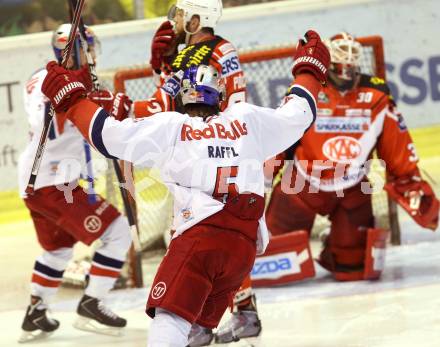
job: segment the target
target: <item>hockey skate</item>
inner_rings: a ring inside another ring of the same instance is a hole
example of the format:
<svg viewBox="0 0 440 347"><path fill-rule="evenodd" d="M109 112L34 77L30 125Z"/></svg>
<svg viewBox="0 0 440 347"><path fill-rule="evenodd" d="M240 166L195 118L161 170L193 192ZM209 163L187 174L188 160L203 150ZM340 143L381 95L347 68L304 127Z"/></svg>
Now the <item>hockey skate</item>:
<svg viewBox="0 0 440 347"><path fill-rule="evenodd" d="M192 347L207 346L211 343L214 337L214 335L211 329L205 328L197 324L193 324L188 338L188 343L189 341L188 347Z"/></svg>
<svg viewBox="0 0 440 347"><path fill-rule="evenodd" d="M18 341L20 343L24 343L45 338L49 337L60 325L59 321L47 317L45 308L37 308L42 304L42 300L40 297L32 296L31 299L31 303L28 307L22 324L22 328L23 332Z"/></svg>
<svg viewBox="0 0 440 347"><path fill-rule="evenodd" d="M84 294L78 305L77 312L79 316L73 324L74 327L80 330L92 332L106 335L117 336L122 335L122 328L126 326L127 322L126 320L118 316L108 308L104 306L101 300L85 295Z"/></svg>
<svg viewBox="0 0 440 347"><path fill-rule="evenodd" d="M240 341L240 339L247 338L256 337L260 335L262 329L256 308L255 297L253 294L249 303L244 307L239 307L237 311L232 313L232 318L222 326L220 327L215 335L215 343L221 344Z"/></svg>

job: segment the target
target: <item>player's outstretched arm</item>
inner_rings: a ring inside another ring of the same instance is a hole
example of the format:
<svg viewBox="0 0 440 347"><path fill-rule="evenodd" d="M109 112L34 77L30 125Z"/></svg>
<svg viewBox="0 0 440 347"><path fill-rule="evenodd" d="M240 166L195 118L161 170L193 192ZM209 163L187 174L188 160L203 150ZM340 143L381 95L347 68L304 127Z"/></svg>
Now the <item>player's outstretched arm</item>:
<svg viewBox="0 0 440 347"><path fill-rule="evenodd" d="M173 100L162 88L158 87L157 88L154 94L151 98L143 100L135 100L133 103L133 113L136 118L142 118L151 116L157 113L169 111L172 107Z"/></svg>
<svg viewBox="0 0 440 347"><path fill-rule="evenodd" d="M326 76L328 67L330 63L330 55L326 47L316 32L310 30L305 35L306 41L300 40L298 44L292 73L294 80L294 84L290 87L282 105L276 110L255 107L255 115L250 117L253 127L256 128L256 132L262 135L261 141L263 150L263 159L267 159L277 154L282 152L300 139L316 117L316 99L322 83L326 83Z"/></svg>
<svg viewBox="0 0 440 347"><path fill-rule="evenodd" d="M296 52L294 57L295 61L292 70L293 77L295 78L295 83L301 85L310 91L316 99L320 87L315 80L308 78L302 74L310 74L314 76L316 80L323 84L327 83L327 71L330 64L330 54L327 48L320 38L319 34L312 30L308 30L305 35L305 40L302 39L298 42Z"/></svg>
<svg viewBox="0 0 440 347"><path fill-rule="evenodd" d="M164 82L164 80L161 76L163 66L169 63L170 57L177 47L172 23L168 21L164 21L158 28L152 40L151 47L151 53L150 64L153 71L153 79L157 88L154 94L151 98L143 100L134 100L133 111L136 118L141 118L150 116L156 113L169 111L171 108L172 99L160 88Z"/></svg>
<svg viewBox="0 0 440 347"><path fill-rule="evenodd" d="M154 165L155 161L163 158L174 145L183 117L176 117L172 115L148 118L140 122L136 122L130 119L119 121L108 114L112 111L108 111L86 98L86 88L71 71L64 69L54 62L47 64L48 73L42 85L42 91L50 100L54 106L56 112L65 112L68 119L72 121L88 142L103 155L109 158L118 158L138 164ZM109 108L114 109L115 105L111 104ZM123 118L125 116L117 115ZM126 108L118 108L122 110Z"/></svg>

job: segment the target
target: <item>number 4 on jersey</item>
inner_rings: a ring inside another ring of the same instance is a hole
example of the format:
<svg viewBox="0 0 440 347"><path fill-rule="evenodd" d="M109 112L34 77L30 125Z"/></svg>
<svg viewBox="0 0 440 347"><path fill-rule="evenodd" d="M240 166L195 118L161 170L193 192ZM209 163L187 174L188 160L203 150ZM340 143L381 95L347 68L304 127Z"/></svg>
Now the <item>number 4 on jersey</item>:
<svg viewBox="0 0 440 347"><path fill-rule="evenodd" d="M234 181L237 176L238 172L238 166L232 166L230 167L218 167L217 170L216 181L212 196L220 202L225 203L231 198L235 197L238 193L238 188Z"/></svg>

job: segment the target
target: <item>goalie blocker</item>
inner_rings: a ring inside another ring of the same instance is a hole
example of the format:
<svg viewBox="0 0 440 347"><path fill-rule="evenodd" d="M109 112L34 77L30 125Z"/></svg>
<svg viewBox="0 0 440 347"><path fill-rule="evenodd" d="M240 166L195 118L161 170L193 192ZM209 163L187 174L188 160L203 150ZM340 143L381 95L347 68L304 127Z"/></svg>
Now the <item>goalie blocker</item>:
<svg viewBox="0 0 440 347"><path fill-rule="evenodd" d="M308 231L300 230L291 232L281 235L273 236L266 251L263 255L257 257L251 273L252 285L257 287L281 285L303 280L315 276L315 269L309 241ZM318 263L333 274L334 278L340 281L373 280L380 278L385 262L385 254L386 244L389 232L383 229L375 229L371 228L366 230L367 234L367 240L365 254L364 268L351 271L340 271L330 257L321 256Z"/></svg>

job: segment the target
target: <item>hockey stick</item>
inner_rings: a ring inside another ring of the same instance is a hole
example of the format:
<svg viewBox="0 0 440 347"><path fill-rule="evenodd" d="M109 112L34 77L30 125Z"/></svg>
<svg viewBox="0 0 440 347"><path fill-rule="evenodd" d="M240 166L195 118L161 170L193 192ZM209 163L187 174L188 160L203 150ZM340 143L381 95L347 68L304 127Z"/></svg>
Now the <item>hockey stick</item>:
<svg viewBox="0 0 440 347"><path fill-rule="evenodd" d="M95 204L97 200L96 198L96 194L94 186L94 180L92 160L90 146L86 140L83 140L83 144L85 156L86 164L87 176L88 188L87 193L89 204ZM79 40L75 40L74 45L74 52L75 68L79 69L81 68ZM70 13L71 21L73 16L73 8L71 8ZM81 26L81 20L80 23Z"/></svg>
<svg viewBox="0 0 440 347"><path fill-rule="evenodd" d="M96 198L96 193L94 183L94 178L92 160L90 146L87 141L84 140L83 143L85 155L86 163L87 176L88 188L88 200L90 204L92 204L96 203L97 199Z"/></svg>
<svg viewBox="0 0 440 347"><path fill-rule="evenodd" d="M141 247L139 237L136 221L133 209L130 203L127 191L123 186L124 182L124 179L122 171L117 160L113 159L112 161L119 185L119 187L124 207L130 227L131 237L132 235L133 244L136 254L136 258L140 260ZM96 66L88 46L86 32L84 24L80 17L79 24L79 29L81 45L84 53L86 57L93 86L92 88L94 91L99 90L100 85L96 70ZM70 8L76 7L75 4L76 0L69 0Z"/></svg>
<svg viewBox="0 0 440 347"><path fill-rule="evenodd" d="M31 174L25 191L27 195L28 194L33 194L34 190L35 183L42 159L47 140L48 133L54 117L55 112L52 104L49 111L48 116L45 116L43 128L37 149L32 167ZM84 5L85 0L78 0L74 12L71 29L69 35L68 41L64 50L61 65L65 68L73 48L73 45L78 28L79 22Z"/></svg>

